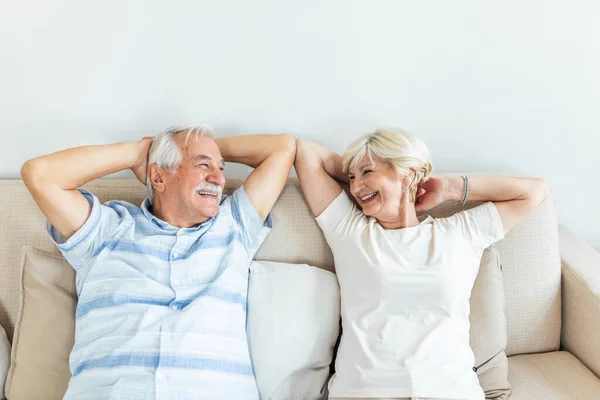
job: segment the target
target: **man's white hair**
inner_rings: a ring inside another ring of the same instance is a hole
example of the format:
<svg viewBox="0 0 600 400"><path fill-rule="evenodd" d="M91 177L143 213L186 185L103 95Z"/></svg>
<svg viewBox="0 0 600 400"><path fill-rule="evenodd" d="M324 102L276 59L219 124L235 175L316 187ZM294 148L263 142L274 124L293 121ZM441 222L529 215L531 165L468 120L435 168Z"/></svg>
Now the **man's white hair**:
<svg viewBox="0 0 600 400"><path fill-rule="evenodd" d="M208 125L193 125L191 126L172 126L155 137L149 151L148 158L148 168L147 173L151 164L155 164L159 167L174 173L182 159L181 150L175 141L176 136L185 134L185 144L187 144L191 135L194 134L196 138L203 136L214 139L214 132ZM155 192L150 178L150 174L148 173L146 183L150 203L153 203Z"/></svg>
<svg viewBox="0 0 600 400"><path fill-rule="evenodd" d="M414 171L413 178L409 188L410 200L414 202L419 182L430 177L433 169L431 153L423 142L413 134L398 128L378 129L374 132L365 134L354 141L342 156L342 166L344 174L348 174L350 168L355 166L366 157L373 163L375 158L387 163L395 169L398 174L409 176Z"/></svg>

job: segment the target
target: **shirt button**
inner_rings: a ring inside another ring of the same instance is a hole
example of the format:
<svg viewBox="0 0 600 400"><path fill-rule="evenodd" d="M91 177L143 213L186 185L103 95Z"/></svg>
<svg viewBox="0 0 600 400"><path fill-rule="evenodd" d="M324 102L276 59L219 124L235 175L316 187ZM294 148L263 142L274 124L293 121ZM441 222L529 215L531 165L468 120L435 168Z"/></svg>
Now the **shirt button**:
<svg viewBox="0 0 600 400"><path fill-rule="evenodd" d="M182 280L176 279L175 281L174 279L174 284L178 285L182 284Z"/></svg>
<svg viewBox="0 0 600 400"><path fill-rule="evenodd" d="M173 311L177 311L178 309L178 307L174 305L172 306L171 307L172 312Z"/></svg>
<svg viewBox="0 0 600 400"><path fill-rule="evenodd" d="M158 372L157 374L156 372L156 378L159 380L163 380L164 377L162 373Z"/></svg>
<svg viewBox="0 0 600 400"><path fill-rule="evenodd" d="M175 253L174 251L173 256L175 258L179 257L179 255L176 251Z"/></svg>

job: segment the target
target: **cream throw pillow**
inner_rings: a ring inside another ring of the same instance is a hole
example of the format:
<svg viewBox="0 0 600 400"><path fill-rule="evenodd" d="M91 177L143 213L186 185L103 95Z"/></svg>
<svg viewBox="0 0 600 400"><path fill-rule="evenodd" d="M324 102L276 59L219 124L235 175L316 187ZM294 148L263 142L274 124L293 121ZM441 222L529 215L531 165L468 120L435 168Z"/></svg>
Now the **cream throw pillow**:
<svg viewBox="0 0 600 400"><path fill-rule="evenodd" d="M334 347L339 334L340 308L339 287L335 275L331 272L304 264L302 265L273 262L251 262L248 300L247 331L250 351L261 400L283 400L294 399L313 400L326 398L327 393L326 386L329 377Z"/></svg>
<svg viewBox="0 0 600 400"><path fill-rule="evenodd" d="M483 254L479 271L471 294L470 305L471 309L470 318L470 344L475 356L475 363L480 384L484 391L487 399L503 400L508 398L511 389L508 379L508 365L505 350L507 343L507 335L506 320L504 310L504 295L502 282L501 265L498 251L493 247L488 247Z"/></svg>
<svg viewBox="0 0 600 400"><path fill-rule="evenodd" d="M75 272L62 256L42 251L26 246L22 252L21 289L21 299L16 323L11 356L11 365L7 379L6 390L7 399L16 400L61 400L66 391L71 374L69 368L69 356L74 343L75 325L75 311L77 299L75 285Z"/></svg>

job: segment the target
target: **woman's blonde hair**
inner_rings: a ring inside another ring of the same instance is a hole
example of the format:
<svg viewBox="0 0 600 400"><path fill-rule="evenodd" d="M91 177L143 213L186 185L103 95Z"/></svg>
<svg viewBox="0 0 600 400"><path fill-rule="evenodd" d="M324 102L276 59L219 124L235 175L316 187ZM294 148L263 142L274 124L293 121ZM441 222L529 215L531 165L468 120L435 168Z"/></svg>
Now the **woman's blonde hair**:
<svg viewBox="0 0 600 400"><path fill-rule="evenodd" d="M374 132L365 134L353 142L342 155L342 166L344 174L348 174L349 169L355 166L367 156L372 163L377 159L388 164L395 169L398 174L409 176L414 170L414 175L409 188L410 201L415 201L418 184L423 178L429 178L432 172L432 160L431 153L423 142L414 135L401 129L396 128L378 129Z"/></svg>

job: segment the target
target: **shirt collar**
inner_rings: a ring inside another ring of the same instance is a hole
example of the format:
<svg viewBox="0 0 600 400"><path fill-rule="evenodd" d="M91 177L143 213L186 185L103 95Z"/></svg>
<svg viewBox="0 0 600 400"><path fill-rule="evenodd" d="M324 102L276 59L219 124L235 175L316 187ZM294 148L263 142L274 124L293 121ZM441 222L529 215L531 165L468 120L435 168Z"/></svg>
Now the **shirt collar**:
<svg viewBox="0 0 600 400"><path fill-rule="evenodd" d="M216 215L210 218L206 221L195 227L187 228L180 228L172 225L165 221L164 221L152 214L151 209L152 209L152 205L149 198L146 198L140 207L145 217L154 225L162 229L169 230L181 230L185 232L193 232L197 231L204 230L211 226L215 219Z"/></svg>

